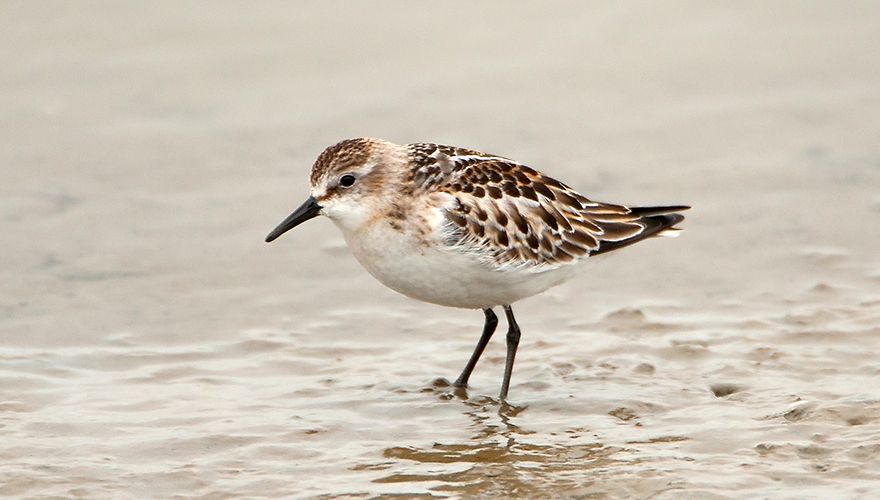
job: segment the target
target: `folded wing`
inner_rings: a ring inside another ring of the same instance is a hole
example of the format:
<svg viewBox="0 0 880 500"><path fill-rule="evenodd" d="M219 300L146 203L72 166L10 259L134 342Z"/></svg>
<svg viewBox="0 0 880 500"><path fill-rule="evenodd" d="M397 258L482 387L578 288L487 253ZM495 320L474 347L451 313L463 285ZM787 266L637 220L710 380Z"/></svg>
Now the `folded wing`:
<svg viewBox="0 0 880 500"><path fill-rule="evenodd" d="M445 239L450 248L474 254L488 265L500 269L519 268L539 272L571 264L586 257L615 250L653 236L670 234L677 230L674 226L685 218L677 212L690 208L686 206L633 207L592 201L560 182L528 167L508 159L468 150L427 144L411 145L421 161L413 173L413 180L424 187L448 193L455 200L445 208L446 221Z"/></svg>

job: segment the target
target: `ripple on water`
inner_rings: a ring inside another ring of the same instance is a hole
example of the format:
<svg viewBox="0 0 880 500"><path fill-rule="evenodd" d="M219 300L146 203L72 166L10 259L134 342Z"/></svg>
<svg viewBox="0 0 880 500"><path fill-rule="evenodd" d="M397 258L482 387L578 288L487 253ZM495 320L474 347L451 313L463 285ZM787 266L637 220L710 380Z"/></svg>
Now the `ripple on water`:
<svg viewBox="0 0 880 500"><path fill-rule="evenodd" d="M641 307L616 311L589 325L576 318L556 318L560 331L534 326L523 340L512 387L513 404L501 404L496 397L504 359L503 341L490 344L467 389L451 387L448 377L456 376L476 340L468 322L436 321L433 345L391 329L397 315L377 329L364 327L357 337L326 324L291 332L256 328L222 341L173 346L151 345L131 335L97 348L5 351L0 374L0 462L0 481L14 494L109 496L121 490L152 497L190 487L195 495L222 496L233 490L288 494L293 476L304 494L497 496L620 496L684 495L716 489L761 494L786 489L833 487L845 479L851 491L880 478L873 464L879 457L880 394L876 393L878 334L871 320L876 311L860 302L837 303L845 290L828 303L811 299L783 305L749 317L726 313L707 319L704 311ZM720 478L711 471L736 470Z"/></svg>

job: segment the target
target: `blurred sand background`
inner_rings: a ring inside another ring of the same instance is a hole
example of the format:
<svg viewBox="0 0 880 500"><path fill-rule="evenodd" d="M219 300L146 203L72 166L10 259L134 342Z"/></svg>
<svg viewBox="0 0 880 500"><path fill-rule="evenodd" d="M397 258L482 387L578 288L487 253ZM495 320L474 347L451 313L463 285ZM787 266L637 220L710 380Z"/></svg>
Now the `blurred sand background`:
<svg viewBox="0 0 880 500"><path fill-rule="evenodd" d="M18 497L210 498L392 494L641 497L871 497L880 480L880 4L873 2L539 2L258 2L9 2L0 5L0 270L0 494ZM503 364L503 334L491 344L466 396L457 396L437 378L455 378L479 336L482 314L417 303L385 289L357 265L329 220L315 220L268 246L262 237L307 195L307 169L326 145L354 136L377 136L401 143L431 141L470 147L508 156L554 175L595 199L634 204L692 204L680 239L649 241L602 260L583 278L521 303L516 312L524 333L507 408L495 402Z"/></svg>

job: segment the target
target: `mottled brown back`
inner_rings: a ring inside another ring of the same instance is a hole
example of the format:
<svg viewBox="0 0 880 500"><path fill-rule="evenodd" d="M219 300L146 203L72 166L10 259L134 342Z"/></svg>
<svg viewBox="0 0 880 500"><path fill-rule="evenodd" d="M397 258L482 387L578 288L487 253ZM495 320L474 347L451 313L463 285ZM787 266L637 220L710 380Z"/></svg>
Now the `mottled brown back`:
<svg viewBox="0 0 880 500"><path fill-rule="evenodd" d="M449 226L447 244L476 254L488 264L499 268L525 267L537 270L559 267L587 256L605 252L628 245L657 234L683 220L683 216L669 213L688 208L681 206L631 209L625 206L592 201L562 183L531 168L506 158L457 147L420 143L407 146L413 166L410 179L420 189L446 192L455 197L457 205L445 211Z"/></svg>

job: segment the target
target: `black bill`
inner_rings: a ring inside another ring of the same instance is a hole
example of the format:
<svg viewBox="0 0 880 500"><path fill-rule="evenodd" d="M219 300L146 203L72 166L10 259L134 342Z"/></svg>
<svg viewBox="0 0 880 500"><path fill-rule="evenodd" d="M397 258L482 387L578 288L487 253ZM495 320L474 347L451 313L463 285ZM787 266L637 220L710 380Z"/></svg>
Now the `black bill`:
<svg viewBox="0 0 880 500"><path fill-rule="evenodd" d="M283 221L265 238L266 243L271 242L289 230L306 221L317 216L322 208L311 195L305 202Z"/></svg>

